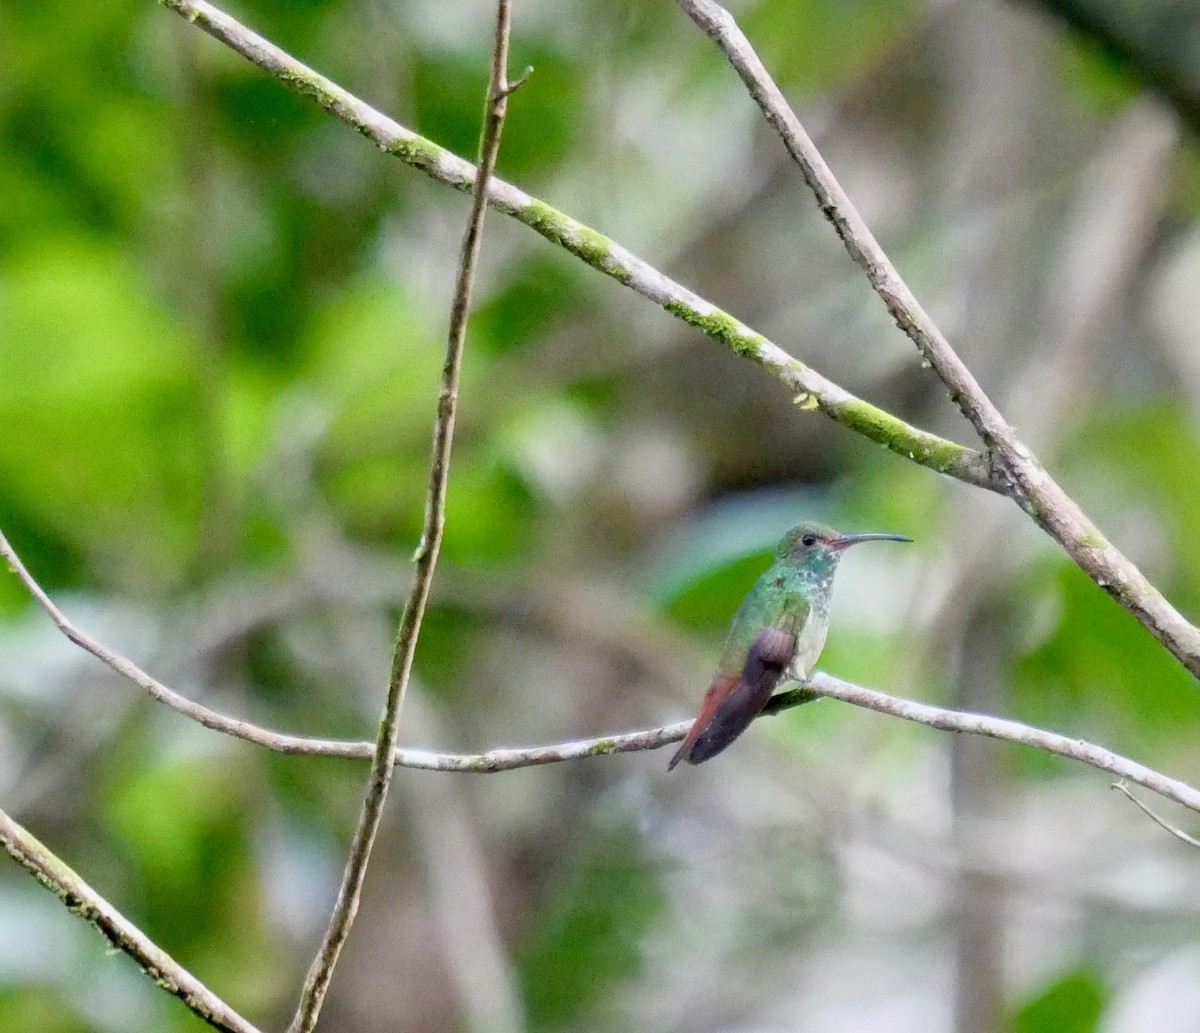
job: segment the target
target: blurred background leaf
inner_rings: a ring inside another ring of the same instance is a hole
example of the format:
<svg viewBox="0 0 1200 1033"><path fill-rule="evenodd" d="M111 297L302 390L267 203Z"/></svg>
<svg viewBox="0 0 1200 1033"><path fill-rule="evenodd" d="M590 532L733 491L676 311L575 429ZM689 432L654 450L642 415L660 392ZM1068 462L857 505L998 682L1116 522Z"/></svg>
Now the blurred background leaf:
<svg viewBox="0 0 1200 1033"><path fill-rule="evenodd" d="M0 525L41 581L80 622L188 695L273 727L314 735L371 736L423 509L437 380L466 199L411 172L170 13L145 2L65 9L18 0L0 12ZM1200 1003L1186 993L1200 900L1196 859L1083 769L992 743L968 743L824 701L761 724L714 764L665 776L665 755L646 754L474 778L402 772L351 946L325 1015L331 1029L374 1031L712 1029L1062 1031L1200 1028ZM761 372L501 217L489 218L470 332L443 561L420 647L406 745L461 751L578 738L681 719L695 710L732 611L797 518L912 535L915 545L855 555L840 572L825 668L895 693L1000 713L1086 737L1196 782L1200 720L1195 683L1010 504L927 473L802 409ZM1185 613L1200 614L1200 503L1195 284L1200 276L1192 39L1200 15L1179 0L915 4L905 0L754 0L736 12L863 213L990 393L1066 487ZM855 392L919 425L969 443L969 430L866 288L731 71L672 4L531 1L517 7L511 66L537 69L511 105L499 173L604 231ZM0 582L0 801L236 1006L269 1029L283 1025L333 897L361 787L361 765L270 754L189 725L70 650L8 578ZM467 156L475 152L492 26L489 3L244 2L234 15L401 121ZM42 1031L195 1030L197 1022L12 867L0 869L0 1028Z"/></svg>

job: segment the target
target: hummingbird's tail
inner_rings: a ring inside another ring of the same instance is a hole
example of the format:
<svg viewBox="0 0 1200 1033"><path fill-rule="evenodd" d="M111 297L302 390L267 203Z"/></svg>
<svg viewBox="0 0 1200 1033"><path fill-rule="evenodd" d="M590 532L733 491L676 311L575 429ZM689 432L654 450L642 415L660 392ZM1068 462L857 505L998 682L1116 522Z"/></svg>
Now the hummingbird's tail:
<svg viewBox="0 0 1200 1033"><path fill-rule="evenodd" d="M705 695L700 712L678 750L668 764L668 772L685 759L691 764L699 764L727 748L749 725L764 707L785 673L794 653L796 636L775 627L768 627L760 631L749 651L740 676L725 676L718 672Z"/></svg>
<svg viewBox="0 0 1200 1033"><path fill-rule="evenodd" d="M736 689L741 679L737 676L722 676L719 672L714 678L703 699L700 711L678 749L669 762L667 770L672 771L681 760L687 759L691 764L700 763L691 756L693 748L700 737L712 722L714 716L722 701Z"/></svg>

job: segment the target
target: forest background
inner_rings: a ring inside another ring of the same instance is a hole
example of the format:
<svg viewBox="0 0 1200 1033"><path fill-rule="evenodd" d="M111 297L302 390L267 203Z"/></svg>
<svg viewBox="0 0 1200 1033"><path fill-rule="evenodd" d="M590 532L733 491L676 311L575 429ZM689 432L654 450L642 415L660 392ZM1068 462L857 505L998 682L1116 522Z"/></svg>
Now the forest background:
<svg viewBox="0 0 1200 1033"><path fill-rule="evenodd" d="M0 527L40 583L78 624L190 698L281 731L359 739L373 736L425 504L431 426L467 198L405 166L161 6L125 2L69 8L19 1L0 9ZM322 1020L333 1031L753 1030L1169 1033L1200 1028L1200 852L1165 833L1089 768L1018 746L948 735L825 699L758 723L718 761L665 774L665 750L592 758L487 775L398 770L360 913ZM784 530L801 518L913 536L914 546L856 551L843 563L823 670L897 695L1001 715L1097 742L1192 783L1200 780L1200 700L1194 678L1009 501L918 467L837 425L748 361L496 212L488 217L466 355L444 547L400 730L403 745L466 753L652 728L694 712L730 615ZM1200 265L1200 11L1181 0L1055 0L1023 4L940 0L763 0L735 7L740 22L872 229L1002 412L1084 509L1186 616L1200 617L1200 356L1195 331ZM972 444L971 430L840 247L787 154L715 47L672 3L518 0L510 65L535 71L511 100L497 174L615 240L839 384L917 426ZM266 1029L284 1025L335 895L367 768L353 761L280 755L205 729L162 707L64 640L14 577L0 578L0 802L191 971ZM468 158L475 154L492 42L493 4L370 0L246 3L229 12L407 127ZM0 1028L53 1033L204 1027L14 865L0 866Z"/></svg>

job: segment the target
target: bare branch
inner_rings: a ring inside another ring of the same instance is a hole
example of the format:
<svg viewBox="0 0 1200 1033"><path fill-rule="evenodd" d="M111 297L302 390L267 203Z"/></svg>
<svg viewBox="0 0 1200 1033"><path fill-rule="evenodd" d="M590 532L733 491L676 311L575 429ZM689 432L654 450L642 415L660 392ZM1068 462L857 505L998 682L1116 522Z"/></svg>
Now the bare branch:
<svg viewBox="0 0 1200 1033"><path fill-rule="evenodd" d="M943 730L977 735L1009 741L1078 761L1142 786L1200 814L1200 789L1165 775L1098 745L1002 718L950 710L892 696L846 682L818 672L805 687L805 691Z"/></svg>
<svg viewBox="0 0 1200 1033"><path fill-rule="evenodd" d="M214 1028L231 1033L259 1033L258 1029L235 1011L158 946L26 829L0 810L0 843L9 854L74 914L88 921L108 940L112 947L132 957L155 984L181 1000L187 1008Z"/></svg>
<svg viewBox="0 0 1200 1033"><path fill-rule="evenodd" d="M1132 794L1125 783L1123 781L1112 784L1110 788L1120 792L1124 795L1157 824L1174 836L1190 846L1200 848L1200 841L1172 825Z"/></svg>
<svg viewBox="0 0 1200 1033"><path fill-rule="evenodd" d="M426 604L429 598L445 524L445 507L462 363L473 283L480 250L489 179L495 167L511 87L507 75L510 23L510 0L498 0L494 48L487 98L488 106L481 135L479 169L474 185L470 214L462 245L435 424L424 527L414 558L415 568L413 584L401 618L393 652L386 702L372 758L366 792L337 898L328 927L307 976L289 1033L312 1033L339 956L352 927L395 764L401 714Z"/></svg>
<svg viewBox="0 0 1200 1033"><path fill-rule="evenodd" d="M104 663L117 673L145 690L151 697L206 727L282 753L299 753L364 759L372 755L371 744L354 744L325 740L311 740L271 731L226 715L190 700L153 677L127 658L110 650L72 622L51 599L29 572L5 536L0 531L0 554L40 607L69 640ZM350 746L354 747L353 753L345 750Z"/></svg>
<svg viewBox="0 0 1200 1033"><path fill-rule="evenodd" d="M1114 547L1050 475L1017 436L917 300L851 202L730 13L712 0L676 0L680 7L712 39L732 65L798 165L822 211L895 320L945 384L952 399L975 429L989 454L999 459L1002 488L1053 538L1092 579L1151 632L1192 673L1200 678L1200 629L1188 622L1126 556Z"/></svg>
<svg viewBox="0 0 1200 1033"><path fill-rule="evenodd" d="M366 761L374 756L375 746L373 742L314 738L279 732L223 714L189 699L151 676L129 659L108 649L68 619L31 575L4 535L0 532L0 554L46 614L70 641L108 665L111 669L145 690L151 697L205 727L279 753ZM510 750L504 749L465 755L397 748L393 762L399 766L423 770L492 773L514 768L634 750L652 749L681 739L686 722L666 728L591 739L554 746Z"/></svg>
<svg viewBox="0 0 1200 1033"><path fill-rule="evenodd" d="M816 408L837 422L913 462L978 487L999 492L1003 488L988 459L975 450L914 427L835 384L751 328L668 277L609 238L500 179L492 178L488 187L488 203L679 318L764 368L791 392L800 408ZM308 98L373 141L378 147L439 181L464 192L471 190L476 177L473 165L402 126L294 58L204 0L158 0L275 77L288 88Z"/></svg>

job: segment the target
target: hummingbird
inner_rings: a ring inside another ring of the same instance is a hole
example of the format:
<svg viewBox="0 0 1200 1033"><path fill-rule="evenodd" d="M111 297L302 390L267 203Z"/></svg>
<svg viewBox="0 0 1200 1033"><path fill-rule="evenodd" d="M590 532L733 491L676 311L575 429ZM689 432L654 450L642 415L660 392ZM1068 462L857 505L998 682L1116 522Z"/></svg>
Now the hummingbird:
<svg viewBox="0 0 1200 1033"><path fill-rule="evenodd" d="M910 542L910 537L888 533L842 534L825 525L809 522L793 527L779 543L773 564L754 585L734 615L716 671L689 732L667 766L670 772L682 759L694 765L709 759L729 746L757 716L781 681L806 682L823 648L827 634L833 579L844 549L860 542L882 540Z"/></svg>

